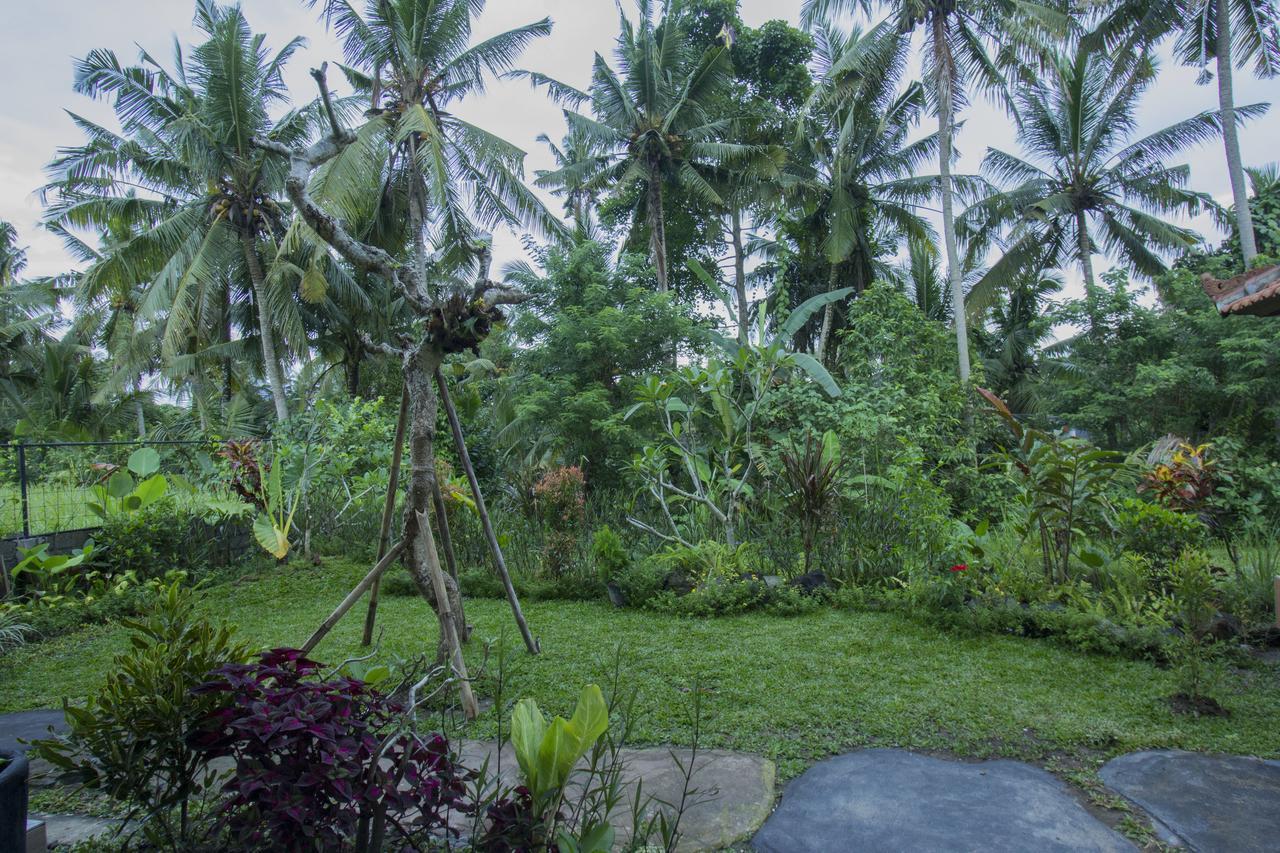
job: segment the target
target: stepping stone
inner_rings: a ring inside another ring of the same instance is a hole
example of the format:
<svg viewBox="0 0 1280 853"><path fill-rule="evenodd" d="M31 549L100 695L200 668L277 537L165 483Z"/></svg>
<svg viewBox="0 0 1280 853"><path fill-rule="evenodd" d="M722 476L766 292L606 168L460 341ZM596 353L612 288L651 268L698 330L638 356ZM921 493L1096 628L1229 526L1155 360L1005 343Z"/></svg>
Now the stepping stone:
<svg viewBox="0 0 1280 853"><path fill-rule="evenodd" d="M19 739L27 741L51 737L50 728L57 734L67 731L63 710L32 710L12 713L0 714L0 749L5 750L21 749L25 751L29 748L24 744L18 743Z"/></svg>
<svg viewBox="0 0 1280 853"><path fill-rule="evenodd" d="M1241 756L1204 754L1171 750L1155 750L1126 754L1110 761L1098 772L1105 784L1145 810L1175 838L1165 835L1166 844L1179 840L1200 853L1266 851L1280 850L1280 762Z"/></svg>
<svg viewBox="0 0 1280 853"><path fill-rule="evenodd" d="M679 828L681 840L676 849L682 853L721 849L750 838L768 816L775 798L775 770L773 762L756 755L722 750L699 750L690 787L696 791L682 816ZM661 807L657 802L678 803L685 784L681 765L688 767L691 751L683 749L655 748L625 748L621 751L623 796L613 816L620 843L627 840L632 804L631 796L638 780L643 782L643 796L651 802L650 813ZM490 775L496 774L498 757L492 742L464 741L460 749L461 760L466 766L477 769L488 757ZM506 786L518 782L518 763L509 743L501 751L501 779Z"/></svg>
<svg viewBox="0 0 1280 853"><path fill-rule="evenodd" d="M32 819L45 821L46 842L49 847L62 846L70 847L116 831L121 821L84 815L71 815L54 814L50 815L30 815Z"/></svg>
<svg viewBox="0 0 1280 853"><path fill-rule="evenodd" d="M1133 845L1090 814L1064 783L1047 772L1024 763L1004 760L972 763L941 759L895 749L868 749L821 761L786 786L780 805L753 840L753 847L762 853L825 853L836 850L879 851L982 851L986 853L1048 853L1060 851L1133 851Z"/></svg>

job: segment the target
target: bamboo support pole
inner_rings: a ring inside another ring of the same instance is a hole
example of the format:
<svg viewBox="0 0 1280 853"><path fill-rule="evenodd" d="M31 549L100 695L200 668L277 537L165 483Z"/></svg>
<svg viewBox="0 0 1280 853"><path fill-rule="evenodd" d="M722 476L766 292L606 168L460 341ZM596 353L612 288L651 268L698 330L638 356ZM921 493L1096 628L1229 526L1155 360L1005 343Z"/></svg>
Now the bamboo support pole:
<svg viewBox="0 0 1280 853"><path fill-rule="evenodd" d="M440 534L440 543L443 549L449 573L456 585L458 581L458 572L456 556L454 551L448 519L441 489L438 478L433 480L432 499L435 516ZM461 640L464 644L469 640L470 630L467 624L460 589L456 627Z"/></svg>
<svg viewBox="0 0 1280 853"><path fill-rule="evenodd" d="M516 621L527 648L531 654L539 654L540 646L530 632L507 568L503 554L492 525L476 474L468 453L459 420L451 399L443 372L437 367L435 377L448 420L460 461L463 467L475 499L483 530L493 556L496 569L502 581Z"/></svg>
<svg viewBox="0 0 1280 853"><path fill-rule="evenodd" d="M440 628L451 657L454 674L458 678L463 712L467 720L475 720L479 713L478 705L472 691L460 641L456 629L454 616L439 559L431 526L425 514L421 512L417 514L419 533L415 548L424 548L426 561L436 599Z"/></svg>
<svg viewBox="0 0 1280 853"><path fill-rule="evenodd" d="M409 409L409 397L407 386L402 392L394 441L392 459L389 472L389 478L381 522L378 549L379 561L386 553L389 545L391 525L393 521L403 449ZM380 576L373 583L362 638L362 646L369 646L372 641L380 590Z"/></svg>
<svg viewBox="0 0 1280 853"><path fill-rule="evenodd" d="M303 654L309 654L365 592L376 583L386 569L400 556L403 545L398 543L384 554L367 575L356 586L312 635L302 647Z"/></svg>

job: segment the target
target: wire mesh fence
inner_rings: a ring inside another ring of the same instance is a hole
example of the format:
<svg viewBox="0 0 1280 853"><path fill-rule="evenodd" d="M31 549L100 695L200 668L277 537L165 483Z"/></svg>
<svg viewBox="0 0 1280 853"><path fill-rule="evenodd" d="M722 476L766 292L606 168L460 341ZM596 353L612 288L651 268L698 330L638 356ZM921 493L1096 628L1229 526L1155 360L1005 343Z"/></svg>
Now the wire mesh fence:
<svg viewBox="0 0 1280 853"><path fill-rule="evenodd" d="M160 458L160 472L172 477L181 477L191 483L198 483L211 469L220 444L210 441L174 441L45 442L0 444L0 539L26 538L94 528L101 525L101 518L90 506L96 500L94 488L103 484L118 470L127 470L130 455L144 447L155 449ZM178 490L171 495L174 501L195 500L192 494Z"/></svg>

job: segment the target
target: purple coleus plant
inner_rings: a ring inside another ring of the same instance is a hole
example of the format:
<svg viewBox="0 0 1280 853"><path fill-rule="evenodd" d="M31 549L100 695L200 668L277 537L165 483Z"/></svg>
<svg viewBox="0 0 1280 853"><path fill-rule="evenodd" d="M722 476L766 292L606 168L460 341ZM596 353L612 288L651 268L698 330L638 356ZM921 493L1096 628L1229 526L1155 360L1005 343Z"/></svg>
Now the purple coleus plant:
<svg viewBox="0 0 1280 853"><path fill-rule="evenodd" d="M236 771L225 785L221 818L236 844L244 849L305 850L363 847L370 833L388 824L405 834L449 834L449 812L468 812L467 783L474 775L457 764L446 739L440 733L422 737L400 728L403 708L367 683L346 676L319 679L320 665L295 649L276 649L263 653L256 664L228 664L210 674L210 680L194 689L197 694L226 693L228 702L190 735L190 744L210 757L232 756Z"/></svg>

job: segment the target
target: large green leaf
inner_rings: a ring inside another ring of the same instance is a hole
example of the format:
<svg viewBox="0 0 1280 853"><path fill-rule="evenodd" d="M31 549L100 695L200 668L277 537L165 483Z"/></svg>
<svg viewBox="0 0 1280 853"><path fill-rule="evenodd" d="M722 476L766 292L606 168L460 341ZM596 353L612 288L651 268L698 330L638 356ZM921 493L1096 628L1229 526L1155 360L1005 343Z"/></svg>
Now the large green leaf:
<svg viewBox="0 0 1280 853"><path fill-rule="evenodd" d="M155 474L139 484L133 494L139 499L139 507L145 507L162 498L168 492L168 483L164 474Z"/></svg>
<svg viewBox="0 0 1280 853"><path fill-rule="evenodd" d="M256 540L266 551L278 559L282 559L287 555L290 545L287 534L276 526L269 515L261 512L254 521L253 529Z"/></svg>
<svg viewBox="0 0 1280 853"><path fill-rule="evenodd" d="M120 501L133 492L134 488L134 483L133 479L127 471L117 470L109 478L106 485L106 491L109 496Z"/></svg>
<svg viewBox="0 0 1280 853"><path fill-rule="evenodd" d="M535 789L538 783L538 754L547 726L546 722L535 701L529 698L523 698L517 704L512 715L511 741L526 782L530 789Z"/></svg>
<svg viewBox="0 0 1280 853"><path fill-rule="evenodd" d="M146 446L135 451L129 456L127 468L140 478L148 477L158 471L160 466L160 456L156 450Z"/></svg>
<svg viewBox="0 0 1280 853"><path fill-rule="evenodd" d="M806 353L792 353L790 357L794 364L806 373L819 384L827 395L831 397L837 397L841 396L841 390L834 379L822 364L812 356Z"/></svg>
<svg viewBox="0 0 1280 853"><path fill-rule="evenodd" d="M789 341L812 316L819 310L832 303L840 301L855 291L853 287L845 287L819 294L805 301L790 314L779 330L779 338L784 341Z"/></svg>

